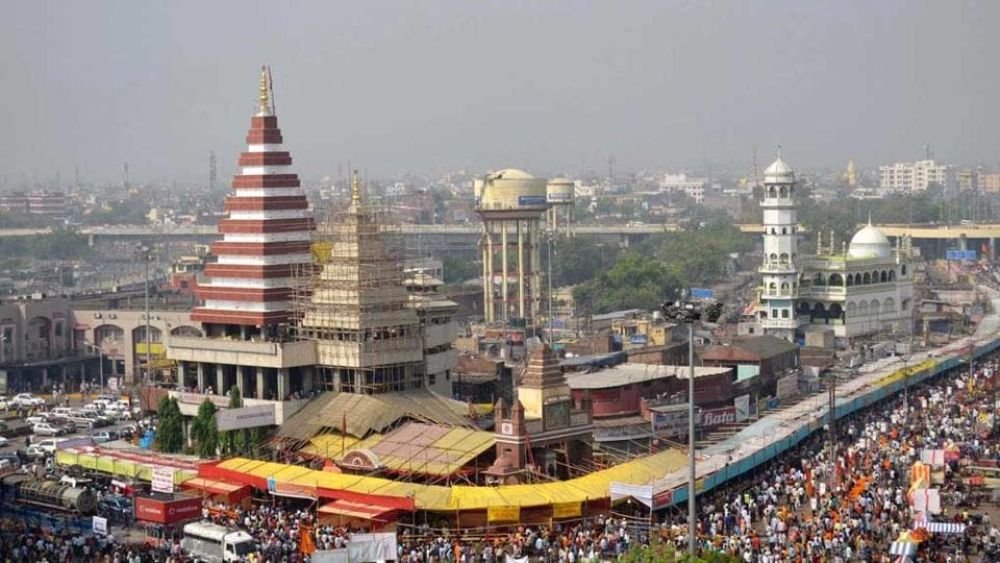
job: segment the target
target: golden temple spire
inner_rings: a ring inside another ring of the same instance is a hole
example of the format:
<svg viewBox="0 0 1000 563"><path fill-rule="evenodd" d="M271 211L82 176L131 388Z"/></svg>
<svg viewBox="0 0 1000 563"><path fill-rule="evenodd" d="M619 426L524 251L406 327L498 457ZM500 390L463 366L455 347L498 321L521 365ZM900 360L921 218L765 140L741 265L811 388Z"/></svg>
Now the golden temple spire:
<svg viewBox="0 0 1000 563"><path fill-rule="evenodd" d="M259 89L259 115L270 115L272 114L270 99L270 83L269 74L266 66L262 66Z"/></svg>
<svg viewBox="0 0 1000 563"><path fill-rule="evenodd" d="M355 209L359 208L361 204L361 186L360 177L357 169L354 169L352 175L352 185L351 189L352 205Z"/></svg>

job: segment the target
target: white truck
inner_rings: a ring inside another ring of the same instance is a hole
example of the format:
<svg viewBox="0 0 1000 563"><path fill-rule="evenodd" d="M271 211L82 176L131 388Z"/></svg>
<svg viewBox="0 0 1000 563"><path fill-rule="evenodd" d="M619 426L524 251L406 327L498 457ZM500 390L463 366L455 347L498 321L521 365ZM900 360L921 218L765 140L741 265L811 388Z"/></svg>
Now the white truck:
<svg viewBox="0 0 1000 563"><path fill-rule="evenodd" d="M185 525L183 529L182 549L188 555L211 563L238 562L257 550L252 536L242 531L235 531L219 525L207 522L194 522Z"/></svg>

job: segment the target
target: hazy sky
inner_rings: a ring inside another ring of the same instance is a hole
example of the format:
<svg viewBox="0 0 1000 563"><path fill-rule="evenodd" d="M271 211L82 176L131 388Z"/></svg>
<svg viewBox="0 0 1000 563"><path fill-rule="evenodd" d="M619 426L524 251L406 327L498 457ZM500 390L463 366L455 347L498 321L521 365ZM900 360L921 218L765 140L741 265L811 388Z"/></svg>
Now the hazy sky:
<svg viewBox="0 0 1000 563"><path fill-rule="evenodd" d="M209 150L218 153L220 178L228 182L253 111L260 63L272 65L279 122L301 175L336 174L339 164L350 161L374 175L515 166L543 173L604 169L611 153L622 171L702 164L745 165L755 145L767 161L778 143L794 166L839 166L852 157L862 166L920 157L927 142L941 160L1000 162L1000 1L839 0L524 2L515 1L297 2L209 1L29 1L7 3L0 27L0 175L10 185L31 178L71 177L76 164L85 180L119 179L122 162L128 160L134 179L206 179Z"/></svg>

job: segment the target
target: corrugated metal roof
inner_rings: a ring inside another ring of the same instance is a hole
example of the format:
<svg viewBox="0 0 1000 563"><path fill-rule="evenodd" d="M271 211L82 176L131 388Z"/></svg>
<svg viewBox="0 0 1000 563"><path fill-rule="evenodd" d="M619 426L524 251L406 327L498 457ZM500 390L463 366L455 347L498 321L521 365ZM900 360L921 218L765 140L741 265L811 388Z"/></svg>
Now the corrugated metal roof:
<svg viewBox="0 0 1000 563"><path fill-rule="evenodd" d="M464 403L443 397L425 389L372 395L338 392L328 392L321 395L287 420L278 431L278 436L304 442L331 429L341 431L346 424L346 434L362 439L374 432L381 432L402 419L410 418L449 426L472 427L472 422L466 415L469 407Z"/></svg>

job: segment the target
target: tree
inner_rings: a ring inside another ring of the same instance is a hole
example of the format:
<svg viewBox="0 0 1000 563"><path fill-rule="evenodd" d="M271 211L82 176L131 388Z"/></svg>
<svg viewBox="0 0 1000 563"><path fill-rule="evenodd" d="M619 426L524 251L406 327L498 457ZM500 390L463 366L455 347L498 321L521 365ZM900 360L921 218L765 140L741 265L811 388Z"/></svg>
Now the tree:
<svg viewBox="0 0 1000 563"><path fill-rule="evenodd" d="M176 399L165 397L158 406L158 424L155 437L155 447L158 451L166 453L177 453L182 451L184 446L183 425L183 419Z"/></svg>
<svg viewBox="0 0 1000 563"><path fill-rule="evenodd" d="M699 563L740 563L741 559L737 556L711 551L702 551L694 557L677 549L673 543L661 540L658 536L653 536L648 546L644 545L636 546L629 550L619 558L620 563L651 563L674 562Z"/></svg>
<svg viewBox="0 0 1000 563"><path fill-rule="evenodd" d="M460 283L470 279L476 278L481 275L481 261L445 256L442 261L443 273L445 283L450 284Z"/></svg>
<svg viewBox="0 0 1000 563"><path fill-rule="evenodd" d="M191 433L196 443L196 447L197 455L202 458L210 458L216 456L219 445L219 438L216 419L215 415L217 410L212 401L206 398L201 405L197 415L191 426Z"/></svg>
<svg viewBox="0 0 1000 563"><path fill-rule="evenodd" d="M222 436L222 445L224 455L232 456L239 454L240 444L239 438L241 430L225 431ZM239 387L234 386L230 388L230 394L229 409L242 408L242 399Z"/></svg>
<svg viewBox="0 0 1000 563"><path fill-rule="evenodd" d="M587 314L603 313L623 309L652 309L658 307L667 296L674 295L681 282L680 278L675 271L660 261L632 252L619 259L611 269L600 273L597 277L574 288L573 295L578 309Z"/></svg>

